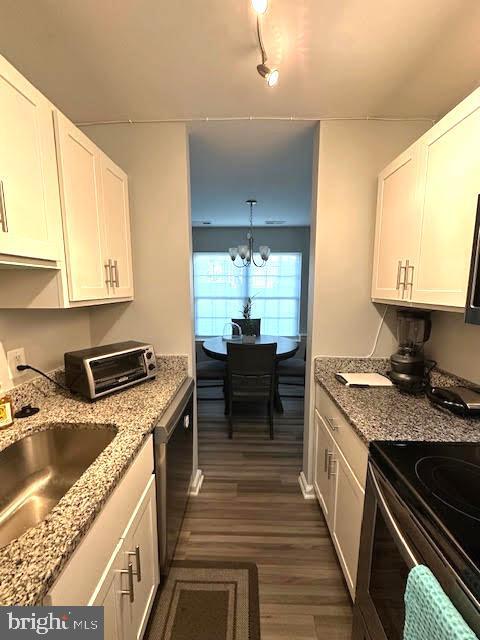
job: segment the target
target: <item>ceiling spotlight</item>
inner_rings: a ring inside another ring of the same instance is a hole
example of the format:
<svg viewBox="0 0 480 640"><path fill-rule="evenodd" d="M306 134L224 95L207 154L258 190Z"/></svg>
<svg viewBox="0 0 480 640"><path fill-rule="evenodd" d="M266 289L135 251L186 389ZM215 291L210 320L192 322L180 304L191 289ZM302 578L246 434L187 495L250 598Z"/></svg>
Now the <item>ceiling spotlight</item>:
<svg viewBox="0 0 480 640"><path fill-rule="evenodd" d="M269 87L273 87L278 83L279 77L279 71L276 69L271 69L263 63L257 66L258 73L264 78L265 78L267 83Z"/></svg>
<svg viewBox="0 0 480 640"><path fill-rule="evenodd" d="M257 65L257 70L260 75L265 78L268 86L271 87L277 85L279 78L279 72L276 68L272 69L267 66L267 54L263 43L261 23L261 15L267 10L268 0L252 0L252 4L257 12L257 35L258 43L261 55L261 64Z"/></svg>
<svg viewBox="0 0 480 640"><path fill-rule="evenodd" d="M252 0L252 4L253 8L258 14L265 14L268 8L268 0Z"/></svg>

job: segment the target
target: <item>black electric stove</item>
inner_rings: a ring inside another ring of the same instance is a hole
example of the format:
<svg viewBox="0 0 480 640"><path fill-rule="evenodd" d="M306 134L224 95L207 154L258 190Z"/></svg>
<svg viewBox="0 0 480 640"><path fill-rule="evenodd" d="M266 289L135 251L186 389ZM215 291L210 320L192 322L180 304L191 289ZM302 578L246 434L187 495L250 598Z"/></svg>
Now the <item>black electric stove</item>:
<svg viewBox="0 0 480 640"><path fill-rule="evenodd" d="M428 536L437 547L445 559L457 572L476 599L480 601L480 443L396 442L373 442L370 449L371 458L407 505Z"/></svg>

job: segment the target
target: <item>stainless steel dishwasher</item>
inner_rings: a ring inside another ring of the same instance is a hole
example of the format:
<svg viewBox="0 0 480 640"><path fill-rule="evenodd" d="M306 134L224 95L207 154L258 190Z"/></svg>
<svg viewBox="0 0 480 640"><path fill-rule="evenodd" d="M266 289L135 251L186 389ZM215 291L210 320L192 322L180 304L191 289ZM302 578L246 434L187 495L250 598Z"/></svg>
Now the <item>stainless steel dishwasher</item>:
<svg viewBox="0 0 480 640"><path fill-rule="evenodd" d="M160 570L163 576L168 573L174 554L188 500L189 490L193 468L193 396L194 382L192 378L187 378L154 429L154 444L157 499L157 514Z"/></svg>

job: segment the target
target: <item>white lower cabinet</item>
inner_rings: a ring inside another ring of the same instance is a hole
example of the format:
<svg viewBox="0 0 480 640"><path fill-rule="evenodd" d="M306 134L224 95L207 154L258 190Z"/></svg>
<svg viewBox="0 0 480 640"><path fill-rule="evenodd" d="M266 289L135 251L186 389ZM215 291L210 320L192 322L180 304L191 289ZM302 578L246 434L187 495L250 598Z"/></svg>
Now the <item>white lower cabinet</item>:
<svg viewBox="0 0 480 640"><path fill-rule="evenodd" d="M335 497L334 484L331 480L331 476L333 463L332 459L335 446L334 441L322 419L316 413L315 418L315 452L314 475L314 486L315 492L320 503L329 528L332 522L333 506Z"/></svg>
<svg viewBox="0 0 480 640"><path fill-rule="evenodd" d="M316 397L314 451L314 489L328 526L351 597L355 599L356 582L360 537L364 503L364 494L368 456L368 448L361 440L323 389L317 385Z"/></svg>
<svg viewBox="0 0 480 640"><path fill-rule="evenodd" d="M355 592L361 528L364 502L364 490L350 468L340 449L336 445L333 462L336 488L335 492L336 498L333 519L333 540L352 598L354 598Z"/></svg>
<svg viewBox="0 0 480 640"><path fill-rule="evenodd" d="M104 606L105 640L140 640L143 636L160 579L159 572L155 477L153 473L153 442L150 436L144 446L75 552L45 599L44 604L59 605L87 605Z"/></svg>
<svg viewBox="0 0 480 640"><path fill-rule="evenodd" d="M143 635L159 581L158 553L156 528L155 479L152 475L122 538L113 555L106 571L88 604L104 606L105 632L105 639L139 640Z"/></svg>

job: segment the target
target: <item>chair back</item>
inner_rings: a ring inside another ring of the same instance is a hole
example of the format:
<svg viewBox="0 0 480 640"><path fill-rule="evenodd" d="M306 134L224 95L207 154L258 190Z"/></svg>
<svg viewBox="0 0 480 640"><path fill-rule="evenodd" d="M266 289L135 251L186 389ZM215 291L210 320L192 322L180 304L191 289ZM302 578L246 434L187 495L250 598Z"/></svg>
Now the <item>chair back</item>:
<svg viewBox="0 0 480 640"><path fill-rule="evenodd" d="M230 393L234 396L251 397L263 396L267 397L274 392L277 344L243 344L227 343L227 369Z"/></svg>
<svg viewBox="0 0 480 640"><path fill-rule="evenodd" d="M243 335L252 335L261 336L261 318L253 319L249 319L241 318L239 319L232 319L232 323L235 323L239 325L242 331Z"/></svg>

